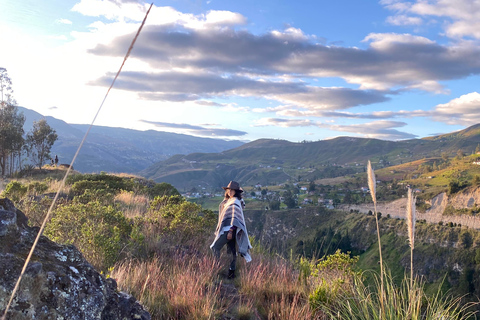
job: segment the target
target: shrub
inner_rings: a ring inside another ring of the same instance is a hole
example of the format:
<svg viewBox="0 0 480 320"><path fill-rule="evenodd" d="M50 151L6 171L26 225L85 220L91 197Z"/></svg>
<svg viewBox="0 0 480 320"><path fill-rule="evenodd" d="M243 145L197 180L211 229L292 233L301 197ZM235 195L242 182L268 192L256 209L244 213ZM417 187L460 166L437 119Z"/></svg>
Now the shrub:
<svg viewBox="0 0 480 320"><path fill-rule="evenodd" d="M325 305L334 305L341 296L351 296L352 291L355 278L361 277L359 273L352 270L358 259L358 257L350 257L350 255L346 253L341 253L339 249L334 254L328 256L317 264L312 272L311 281L313 285L314 289L309 298L310 307L314 310L317 310Z"/></svg>
<svg viewBox="0 0 480 320"><path fill-rule="evenodd" d="M450 181L448 185L448 191L447 191L449 195L452 194L456 193L461 190L463 186L457 181Z"/></svg>
<svg viewBox="0 0 480 320"><path fill-rule="evenodd" d="M156 197L150 204L150 210L146 217L152 222L160 224L165 232L174 233L181 236L181 241L190 238L196 233L201 233L207 227L213 226L216 219L212 211L203 211L201 206L197 204L185 201L185 199L180 196L164 196L160 197Z"/></svg>
<svg viewBox="0 0 480 320"><path fill-rule="evenodd" d="M19 202L21 198L23 198L26 194L28 190L28 187L17 181L11 181L6 185L5 189L2 193L2 196L10 199L15 203Z"/></svg>
<svg viewBox="0 0 480 320"><path fill-rule="evenodd" d="M471 234L467 231L462 231L462 233L460 235L460 245L465 249L466 249L470 248L473 244L473 238Z"/></svg>
<svg viewBox="0 0 480 320"><path fill-rule="evenodd" d="M109 189L86 189L83 193L79 195L74 197L73 202L76 203L88 204L90 202L98 202L102 204L103 205L108 205L112 203L113 203L114 197L113 193L111 193Z"/></svg>
<svg viewBox="0 0 480 320"><path fill-rule="evenodd" d="M146 189L146 193L151 197L154 198L160 196L180 196L180 194L177 189L170 184L166 183L158 183L151 187Z"/></svg>
<svg viewBox="0 0 480 320"><path fill-rule="evenodd" d="M28 194L38 196L36 195L42 194L49 189L47 183L43 182L33 181L35 182L32 182L27 185L27 190Z"/></svg>
<svg viewBox="0 0 480 320"><path fill-rule="evenodd" d="M45 229L45 234L54 241L67 244L74 244L95 267L101 270L106 270L110 267L119 259L122 249L127 246L132 228L128 220L124 217L122 213L111 206L104 206L97 202L93 202L85 204L74 204L62 206L56 209L52 219Z"/></svg>
<svg viewBox="0 0 480 320"><path fill-rule="evenodd" d="M78 181L73 184L70 190L71 195L77 196L80 195L84 194L86 190L104 190L109 188L107 184L103 181L99 181L81 180L82 181Z"/></svg>
<svg viewBox="0 0 480 320"><path fill-rule="evenodd" d="M100 181L104 184L108 186L111 190L117 191L122 190L130 191L134 191L136 185L132 178L128 178L107 174L103 172L100 174L80 174L69 176L67 179L67 184L74 184L80 181Z"/></svg>
<svg viewBox="0 0 480 320"><path fill-rule="evenodd" d="M149 210L142 216L135 217L134 221L134 225L145 238L144 242L146 247L142 248L147 254L159 252L157 250L169 250L169 246L174 247L203 246L207 247L206 242L212 240L212 236L217 220L217 216L210 210L203 210L201 206L187 201L180 196L165 196L157 197L151 201Z"/></svg>

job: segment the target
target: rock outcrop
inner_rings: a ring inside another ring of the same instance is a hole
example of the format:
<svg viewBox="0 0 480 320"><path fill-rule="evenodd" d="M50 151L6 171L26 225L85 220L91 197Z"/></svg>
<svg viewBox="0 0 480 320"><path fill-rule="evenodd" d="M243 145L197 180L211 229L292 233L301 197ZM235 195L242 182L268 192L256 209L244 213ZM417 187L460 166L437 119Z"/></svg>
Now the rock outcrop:
<svg viewBox="0 0 480 320"><path fill-rule="evenodd" d="M60 245L42 236L27 268L22 281L6 318L11 319L50 319L81 320L100 319L104 320L125 319L132 319L149 320L151 315L131 296L117 291L116 282L112 279L107 279L96 271L83 257L81 253L73 246ZM27 224L27 219L23 213L15 208L9 199L0 199L0 318L4 313L5 309L29 251L38 233L38 228L30 228Z"/></svg>

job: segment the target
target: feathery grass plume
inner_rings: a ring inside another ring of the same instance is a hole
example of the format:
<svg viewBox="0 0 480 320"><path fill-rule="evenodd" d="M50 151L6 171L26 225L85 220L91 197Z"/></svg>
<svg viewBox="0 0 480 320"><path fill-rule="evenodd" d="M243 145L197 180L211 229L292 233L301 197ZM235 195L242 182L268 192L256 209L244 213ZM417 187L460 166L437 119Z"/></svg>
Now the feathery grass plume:
<svg viewBox="0 0 480 320"><path fill-rule="evenodd" d="M368 185L372 199L375 205L376 205L376 181L374 172L372 168L370 160L369 159L367 168L368 178Z"/></svg>
<svg viewBox="0 0 480 320"><path fill-rule="evenodd" d="M415 205L416 201L416 197L413 193L413 191L409 186L407 196L407 221L408 235L411 251L411 280L410 284L413 285L413 254L415 239L415 233L416 211L416 207Z"/></svg>
<svg viewBox="0 0 480 320"><path fill-rule="evenodd" d="M384 271L382 254L380 233L378 220L376 194L376 181L374 172L372 168L370 160L369 159L367 168L368 178L368 184L373 202L374 202L374 213L376 221L377 232L379 252L380 268L380 284L381 282L380 300L383 313L384 288Z"/></svg>

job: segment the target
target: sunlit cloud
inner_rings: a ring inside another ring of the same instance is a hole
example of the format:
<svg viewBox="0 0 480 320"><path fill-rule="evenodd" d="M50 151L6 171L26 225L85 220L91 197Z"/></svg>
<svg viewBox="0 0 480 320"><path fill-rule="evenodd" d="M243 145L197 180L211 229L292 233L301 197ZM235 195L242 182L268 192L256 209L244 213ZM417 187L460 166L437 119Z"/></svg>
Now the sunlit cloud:
<svg viewBox="0 0 480 320"><path fill-rule="evenodd" d="M346 132L369 138L373 138L387 140L396 140L411 139L417 137L415 135L397 130L396 128L403 127L407 125L405 122L395 121L390 121L382 120L359 124L342 125L318 122L307 120L272 118L263 118L256 122L255 126L267 126L290 127L316 127L341 132Z"/></svg>
<svg viewBox="0 0 480 320"><path fill-rule="evenodd" d="M468 126L480 123L480 94L477 92L473 92L468 94L463 95L444 104L440 104L435 107L432 113L432 119L441 122L453 125L459 125Z"/></svg>
<svg viewBox="0 0 480 320"><path fill-rule="evenodd" d="M424 1L425 0L405 1L401 0L397 1L380 1L386 8L398 14L387 18L387 22L397 25L413 25L420 21L419 16L426 18L441 18L445 20L440 24L444 29L446 35L452 38L472 37L480 40L480 2L476 1L460 0Z"/></svg>
<svg viewBox="0 0 480 320"><path fill-rule="evenodd" d="M399 16L393 16L387 17L386 22L393 25L400 26L404 26L421 25L423 22L421 18L402 15L397 15Z"/></svg>
<svg viewBox="0 0 480 320"><path fill-rule="evenodd" d="M146 120L139 120L142 122L153 125L156 127L166 129L170 129L174 131L192 134L200 136L211 137L213 136L218 137L222 137L243 136L247 134L247 132L243 131L229 129L223 128L207 128L200 126L193 125L187 124L171 123L150 121Z"/></svg>

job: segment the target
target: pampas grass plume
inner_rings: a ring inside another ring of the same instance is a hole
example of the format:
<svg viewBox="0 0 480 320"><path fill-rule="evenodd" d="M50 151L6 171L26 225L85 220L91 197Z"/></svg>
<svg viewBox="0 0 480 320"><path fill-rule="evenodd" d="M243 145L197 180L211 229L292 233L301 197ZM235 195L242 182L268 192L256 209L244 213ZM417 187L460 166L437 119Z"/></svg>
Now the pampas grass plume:
<svg viewBox="0 0 480 320"><path fill-rule="evenodd" d="M408 188L407 209L407 218L408 236L410 244L411 249L415 248L414 247L415 232L416 212L416 205L415 207L416 200L416 196L413 195L413 190L410 188Z"/></svg>
<svg viewBox="0 0 480 320"><path fill-rule="evenodd" d="M368 184L372 199L375 204L376 204L376 181L374 172L372 168L370 160L369 159L367 168L368 178Z"/></svg>

